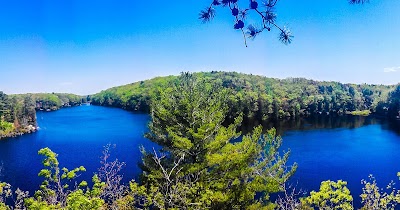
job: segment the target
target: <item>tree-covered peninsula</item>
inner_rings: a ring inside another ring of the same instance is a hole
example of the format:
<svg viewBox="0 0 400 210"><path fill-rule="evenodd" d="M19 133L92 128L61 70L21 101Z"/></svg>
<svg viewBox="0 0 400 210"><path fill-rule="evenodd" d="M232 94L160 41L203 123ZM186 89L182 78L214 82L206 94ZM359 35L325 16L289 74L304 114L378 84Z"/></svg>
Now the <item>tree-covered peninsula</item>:
<svg viewBox="0 0 400 210"><path fill-rule="evenodd" d="M229 113L227 116L232 119L242 113L244 113L244 117L261 121L262 120L289 118L319 114L320 115L341 115L345 114L364 115L371 113L383 115L388 113L392 116L394 116L398 101L392 99L398 97L395 93L390 93L397 88L393 85L345 84L338 82L331 82L317 81L301 78L296 78L278 79L261 76L237 73L235 72L205 72L195 73L196 76L202 79L202 82L212 85L220 85L230 93L227 102L229 105ZM159 77L126 85L108 89L92 96L92 104L106 106L118 107L129 110L149 112L152 97L158 92L168 89L173 85L181 82L179 77L175 76L169 76L167 77Z"/></svg>
<svg viewBox="0 0 400 210"><path fill-rule="evenodd" d="M37 127L36 118L36 110L51 111L64 107L80 105L82 102L86 102L86 97L84 97L72 94L58 93L46 93L24 94L20 94L8 95L0 91L0 139L6 137L11 137L36 131Z"/></svg>

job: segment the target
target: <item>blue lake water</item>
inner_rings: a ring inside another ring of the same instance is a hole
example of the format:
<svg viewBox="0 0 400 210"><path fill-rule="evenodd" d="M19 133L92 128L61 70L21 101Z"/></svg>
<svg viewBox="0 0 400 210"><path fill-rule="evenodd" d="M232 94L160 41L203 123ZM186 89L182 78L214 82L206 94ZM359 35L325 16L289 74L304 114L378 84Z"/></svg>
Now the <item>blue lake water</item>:
<svg viewBox="0 0 400 210"><path fill-rule="evenodd" d="M297 162L299 167L290 181L295 185L297 189L302 189L308 192L319 189L320 182L326 180L331 180L335 181L341 179L346 181L355 201L355 206L360 207L360 200L359 196L362 192L361 180L364 179L368 180L368 175L373 174L381 188L385 188L392 179L400 185L397 174L400 170L400 136L392 130L386 129L386 124L373 124L351 129L348 128L325 129L301 131L287 131L283 136L283 143L282 148L291 148L290 163Z"/></svg>
<svg viewBox="0 0 400 210"><path fill-rule="evenodd" d="M81 106L79 107L67 108L52 112L38 112L37 117L40 130L36 133L0 141L0 164L3 163L3 172L0 179L24 190L32 191L38 188L42 180L36 176L41 168L41 157L36 154L40 148L48 147L58 154L61 167L73 168L82 165L88 170L78 178L89 180L100 165L99 160L103 146L109 143L116 144L112 157L127 163L123 173L125 182L138 177L140 170L137 164L142 160L138 146L142 145L148 149L157 146L143 137L150 117L146 114L138 114L119 109L94 106ZM362 185L360 181L367 178L369 174L374 174L381 187L385 187L391 180L397 180L396 174L400 169L400 137L396 130L399 126L378 120L361 118L348 119L299 121L277 126L283 137L282 150L291 149L290 163L298 162L298 169L291 181L304 190L317 190L321 181L342 179L348 181L348 185L356 201L357 207Z"/></svg>
<svg viewBox="0 0 400 210"><path fill-rule="evenodd" d="M42 179L37 177L38 172L42 168L41 163L42 157L36 154L40 148L48 147L59 155L60 167L66 167L70 169L82 165L88 170L78 178L90 181L93 174L100 166L99 160L102 155L103 147L109 143L117 145L112 152L111 160L116 158L127 163L123 171L126 182L138 176L140 172L137 165L141 160L141 154L139 150L140 144L151 150L154 144L142 136L147 131L147 123L150 117L146 114L135 114L116 108L109 108L94 106L81 106L79 107L67 108L52 112L38 112L37 115L38 124L40 128L38 132L0 141L0 164L3 163L3 172L0 180L6 181L17 187L31 191L38 189Z"/></svg>

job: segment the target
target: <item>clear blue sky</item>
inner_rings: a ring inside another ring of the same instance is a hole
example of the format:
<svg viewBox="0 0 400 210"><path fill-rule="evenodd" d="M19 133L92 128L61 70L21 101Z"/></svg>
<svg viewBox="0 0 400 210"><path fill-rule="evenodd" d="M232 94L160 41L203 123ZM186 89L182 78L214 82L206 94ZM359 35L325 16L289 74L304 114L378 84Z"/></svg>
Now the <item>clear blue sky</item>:
<svg viewBox="0 0 400 210"><path fill-rule="evenodd" d="M83 1L79 0L0 0L0 89L7 93L46 92L70 92L78 94L91 94L107 88L159 76L175 74L184 71L205 71L218 70L243 72L280 78L293 77L304 77L319 80L331 80L354 83L394 84L400 82L400 0L371 0L367 5L349 5L347 0L281 0L277 7L278 23L289 27L295 35L292 45L285 46L277 40L278 31L266 32L250 42L248 49L244 45L241 33L233 29L233 21L227 9L217 9L217 16L211 23L202 24L197 15L212 0L195 0L191 1L175 0L166 1L112 0ZM250 17L248 21L255 22L256 17Z"/></svg>

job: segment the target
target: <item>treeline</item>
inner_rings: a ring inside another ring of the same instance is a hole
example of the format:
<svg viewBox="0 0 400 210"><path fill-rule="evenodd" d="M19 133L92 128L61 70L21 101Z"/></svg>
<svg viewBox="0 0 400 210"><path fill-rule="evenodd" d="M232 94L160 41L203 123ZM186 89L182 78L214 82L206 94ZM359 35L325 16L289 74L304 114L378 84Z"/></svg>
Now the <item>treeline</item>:
<svg viewBox="0 0 400 210"><path fill-rule="evenodd" d="M371 113L381 114L386 114L391 107L390 115L393 115L393 106L388 105L390 101L388 98L389 94L395 89L395 85L373 85L363 84L359 85L353 84L345 84L337 82L322 82L300 78L277 79L260 76L244 74L233 72L214 72L209 72L193 73L203 81L211 85L220 85L230 91L230 96L227 102L229 105L229 116L233 118L241 113L247 118L262 120L286 118L294 118L300 116L306 116L318 114L323 115L341 115L346 114L365 115ZM106 106L118 107L129 110L149 112L151 100L156 92L162 90L180 82L178 76L169 76L167 77L158 77L150 80L142 81L118 87L108 89L92 96L92 104ZM398 98L395 93L390 95Z"/></svg>
<svg viewBox="0 0 400 210"><path fill-rule="evenodd" d="M157 92L170 86L172 82L178 82L178 77L174 76L169 76L167 77L157 77L150 80L137 82L131 84L118 87L114 87L93 95L91 97L91 103L95 105L108 106L123 108L124 109L134 111L149 112L150 108L150 102L151 98Z"/></svg>
<svg viewBox="0 0 400 210"><path fill-rule="evenodd" d="M33 100L35 101L35 106L37 110L56 110L62 107L76 106L87 102L87 97L84 97L73 94L63 93L38 93L34 94L26 94L16 95L20 97L24 97L27 95L31 95Z"/></svg>
<svg viewBox="0 0 400 210"><path fill-rule="evenodd" d="M73 94L55 93L20 94L8 95L0 91L0 139L6 137L10 137L36 131L37 126L36 119L36 110L56 110L62 107L79 105L83 102L86 102L87 98L79 96Z"/></svg>

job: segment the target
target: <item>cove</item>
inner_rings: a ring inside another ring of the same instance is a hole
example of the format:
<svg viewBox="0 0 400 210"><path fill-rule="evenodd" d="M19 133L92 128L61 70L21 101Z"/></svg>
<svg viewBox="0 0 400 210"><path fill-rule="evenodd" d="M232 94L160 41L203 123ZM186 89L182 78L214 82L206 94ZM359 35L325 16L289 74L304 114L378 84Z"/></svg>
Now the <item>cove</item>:
<svg viewBox="0 0 400 210"><path fill-rule="evenodd" d="M120 109L96 106L80 106L71 108L66 108L53 112L37 112L37 118L40 130L35 133L0 141L0 161L3 165L3 171L0 180L8 182L14 186L32 192L39 188L42 178L36 177L41 167L41 157L36 154L40 148L48 147L59 154L60 167L74 168L82 165L88 170L78 178L90 181L93 174L100 166L99 159L104 146L109 143L117 145L111 156L127 163L123 172L125 184L132 179L137 179L140 172L138 165L141 161L140 144L149 150L157 146L142 136L146 131L149 118L148 114L137 114ZM289 164L295 162L299 165L297 171L290 181L298 189L302 189L308 192L318 189L321 181L342 179L348 182L348 186L354 198L356 207L360 207L359 198L362 188L361 179L367 179L369 174L373 174L376 178L380 187L384 188L391 180L397 181L396 173L400 171L400 146L399 125L370 117L349 117L347 118L317 118L304 120L283 122L264 125L266 127L276 127L283 138L282 151L290 148L291 152Z"/></svg>

